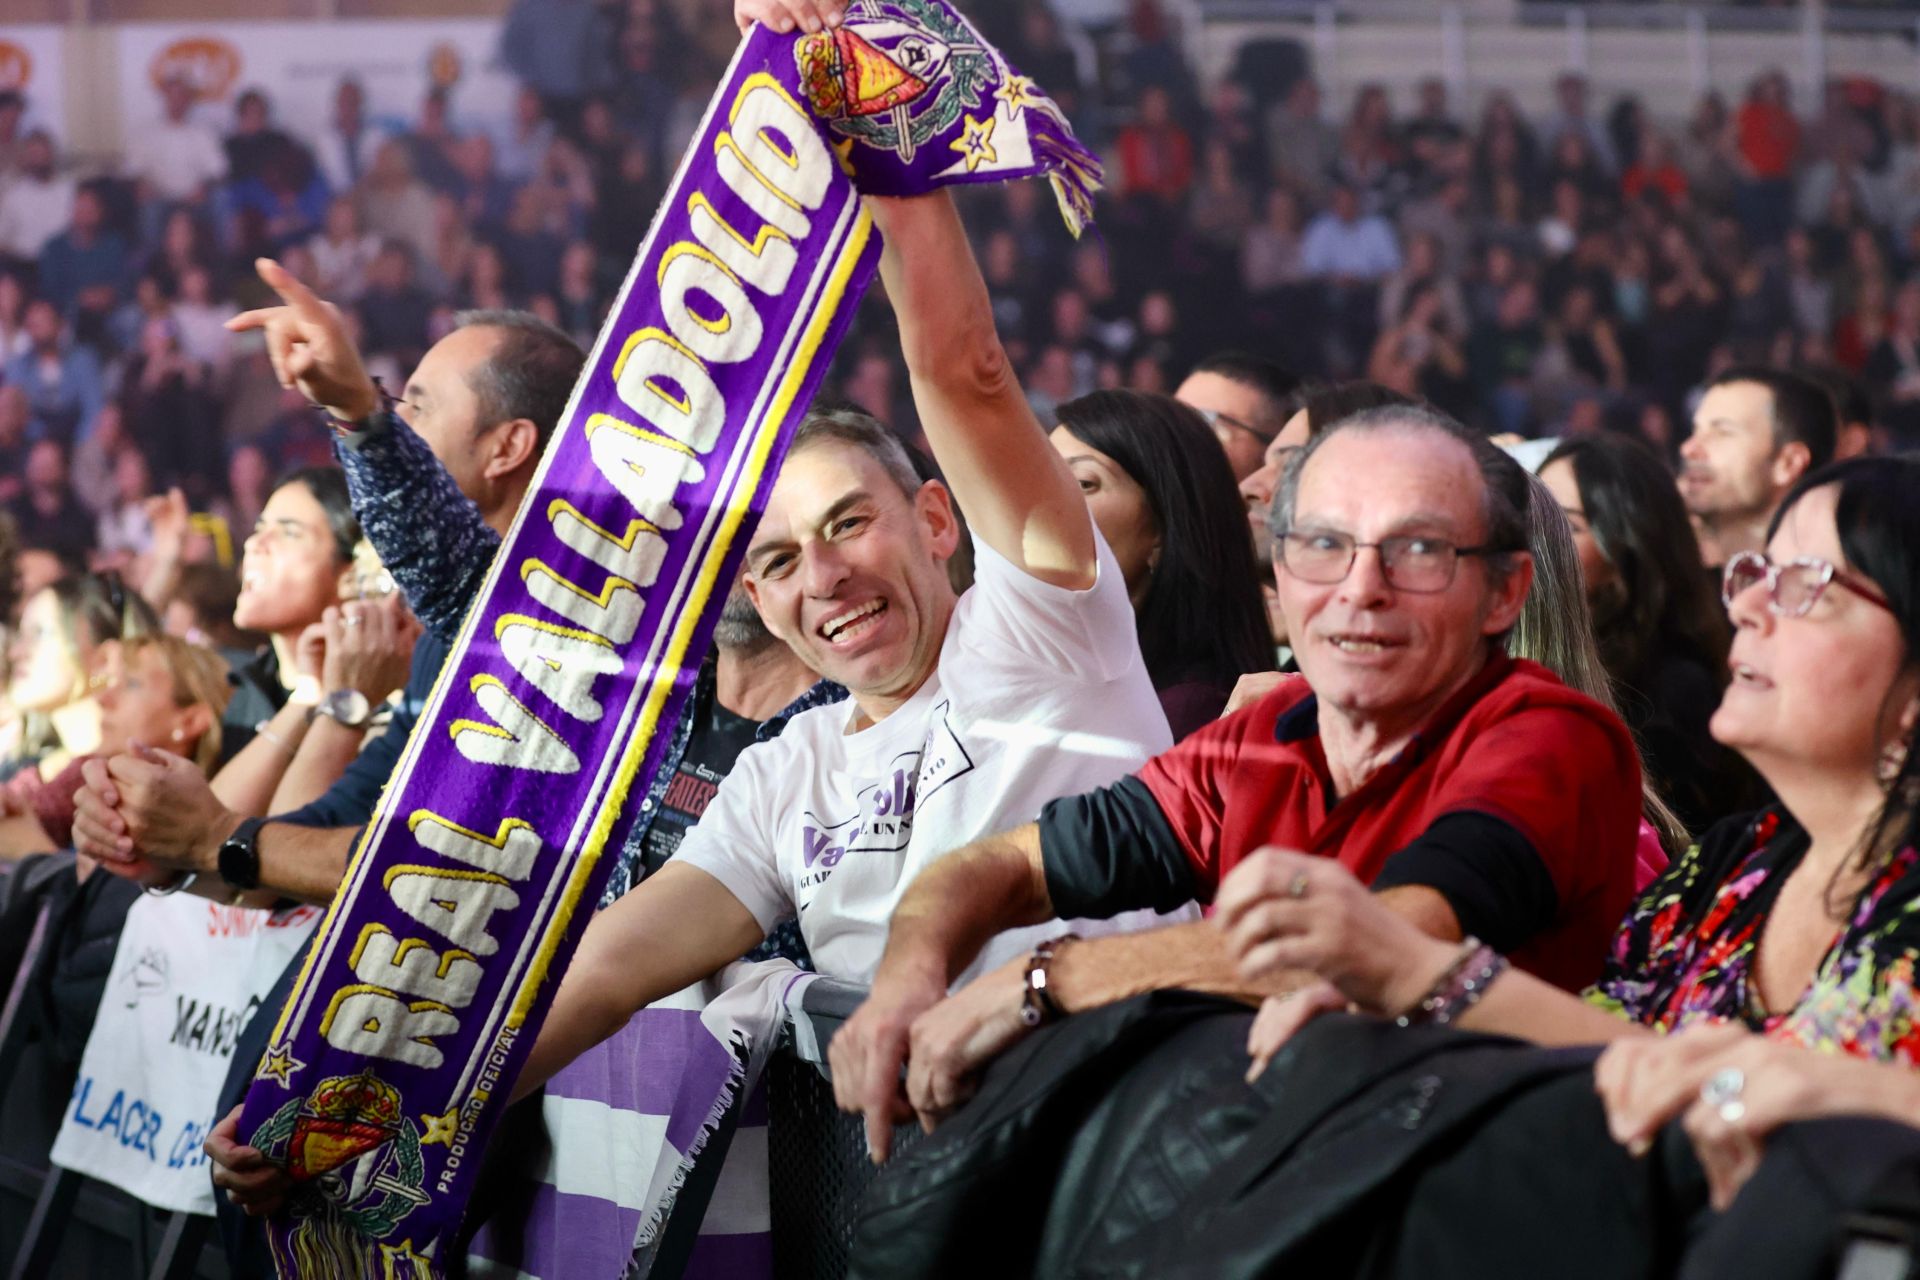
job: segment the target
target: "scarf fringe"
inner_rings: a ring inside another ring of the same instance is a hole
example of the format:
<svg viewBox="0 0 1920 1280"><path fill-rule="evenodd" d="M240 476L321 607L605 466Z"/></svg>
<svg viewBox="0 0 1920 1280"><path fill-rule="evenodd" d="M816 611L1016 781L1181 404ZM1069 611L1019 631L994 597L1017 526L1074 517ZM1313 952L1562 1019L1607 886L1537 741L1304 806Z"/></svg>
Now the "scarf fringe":
<svg viewBox="0 0 1920 1280"><path fill-rule="evenodd" d="M636 1234L633 1259L622 1280L641 1280L650 1272L651 1254L677 1203L677 1198L709 1142L720 1129L746 1085L751 1061L751 1039L744 1033L734 1032L729 1045L734 1060L727 1077L688 1148L682 1155L666 1189Z"/></svg>

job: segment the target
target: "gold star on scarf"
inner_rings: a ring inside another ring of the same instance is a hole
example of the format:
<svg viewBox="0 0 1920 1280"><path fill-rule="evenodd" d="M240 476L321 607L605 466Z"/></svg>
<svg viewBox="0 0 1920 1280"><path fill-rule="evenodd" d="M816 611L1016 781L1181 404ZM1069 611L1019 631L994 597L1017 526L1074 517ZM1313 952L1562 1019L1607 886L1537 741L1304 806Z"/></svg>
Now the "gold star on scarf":
<svg viewBox="0 0 1920 1280"><path fill-rule="evenodd" d="M290 1088L290 1075L304 1068L305 1064L294 1058L289 1047L283 1042L269 1048L256 1074L256 1078L273 1080L284 1088Z"/></svg>
<svg viewBox="0 0 1920 1280"><path fill-rule="evenodd" d="M422 1114L421 1118L425 1131L420 1140L422 1146L434 1144L451 1145L456 1133L460 1110L456 1107L441 1115Z"/></svg>
<svg viewBox="0 0 1920 1280"><path fill-rule="evenodd" d="M382 1269L381 1280L431 1280L432 1272L431 1246L427 1254L420 1254L413 1250L410 1237L396 1246L383 1244L379 1245Z"/></svg>
<svg viewBox="0 0 1920 1280"><path fill-rule="evenodd" d="M829 146L834 153L840 167L845 174L851 177L855 172L851 157L855 139L850 137L839 141L830 141Z"/></svg>
<svg viewBox="0 0 1920 1280"><path fill-rule="evenodd" d="M965 157L968 173L974 172L981 163L997 162L997 154L990 141L996 121L991 114L983 120L977 120L969 116L964 118L964 132L962 138L953 140L948 146Z"/></svg>
<svg viewBox="0 0 1920 1280"><path fill-rule="evenodd" d="M1029 78L1015 74L1010 74L999 88L994 91L994 96L1007 104L1010 117L1024 107L1038 101L1027 92L1033 87L1033 81Z"/></svg>

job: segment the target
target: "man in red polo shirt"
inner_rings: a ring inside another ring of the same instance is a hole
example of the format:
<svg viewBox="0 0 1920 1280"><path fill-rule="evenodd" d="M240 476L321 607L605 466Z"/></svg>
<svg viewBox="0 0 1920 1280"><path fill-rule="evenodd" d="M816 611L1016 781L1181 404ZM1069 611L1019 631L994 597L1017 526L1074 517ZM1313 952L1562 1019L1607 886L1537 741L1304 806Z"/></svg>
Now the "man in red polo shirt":
<svg viewBox="0 0 1920 1280"><path fill-rule="evenodd" d="M1273 504L1276 585L1303 674L1249 707L1206 728L1112 787L1048 804L1037 823L950 853L919 876L897 908L871 996L829 1046L836 1094L843 1108L866 1112L869 1148L884 1159L892 1125L916 1114L930 1123L965 1099L975 1071L1041 1020L1161 988L1188 988L1256 999L1298 986L1298 977L1257 984L1239 977L1217 930L1203 923L1061 945L1001 967L947 999L948 986L990 936L1015 925L1211 899L1228 870L1262 847L1279 847L1338 859L1388 904L1439 938L1479 937L1549 981L1575 988L1598 974L1606 941L1630 901L1641 788L1633 741L1619 719L1533 663L1508 659L1502 647L1532 580L1525 544L1526 476L1502 451L1427 408L1390 407L1337 422L1297 455Z"/></svg>

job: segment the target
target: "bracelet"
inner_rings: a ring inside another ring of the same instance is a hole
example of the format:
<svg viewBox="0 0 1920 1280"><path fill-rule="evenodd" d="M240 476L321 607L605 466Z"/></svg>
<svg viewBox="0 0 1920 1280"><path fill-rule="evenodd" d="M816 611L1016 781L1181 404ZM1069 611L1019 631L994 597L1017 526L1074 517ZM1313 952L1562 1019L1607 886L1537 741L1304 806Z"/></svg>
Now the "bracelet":
<svg viewBox="0 0 1920 1280"><path fill-rule="evenodd" d="M1021 1012L1022 1022L1029 1027L1037 1027L1065 1016L1065 1012L1054 998L1050 989L1050 964L1060 949L1067 943L1078 940L1078 934L1068 933L1056 938L1041 942L1030 955L1025 973Z"/></svg>
<svg viewBox="0 0 1920 1280"><path fill-rule="evenodd" d="M198 873L194 871L185 871L176 874L175 878L164 886L143 886L143 891L146 895L154 897L164 897L173 895L191 886L198 879Z"/></svg>
<svg viewBox="0 0 1920 1280"><path fill-rule="evenodd" d="M1396 1024L1403 1028L1421 1024L1448 1025L1479 1002L1485 991L1508 967L1508 961L1494 949L1469 936L1464 942L1454 960L1415 1006L1395 1019Z"/></svg>
<svg viewBox="0 0 1920 1280"><path fill-rule="evenodd" d="M271 730L269 726L270 722L262 720L255 728L256 736L261 737L278 747L291 757L297 755L297 750L279 735Z"/></svg>

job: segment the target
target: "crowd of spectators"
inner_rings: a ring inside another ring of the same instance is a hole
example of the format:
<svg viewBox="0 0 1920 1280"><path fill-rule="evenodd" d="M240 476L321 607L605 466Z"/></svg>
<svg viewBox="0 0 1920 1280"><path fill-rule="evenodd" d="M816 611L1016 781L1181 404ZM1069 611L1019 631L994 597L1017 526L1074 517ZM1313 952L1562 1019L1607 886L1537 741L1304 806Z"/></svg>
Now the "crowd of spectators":
<svg viewBox="0 0 1920 1280"><path fill-rule="evenodd" d="M1904 442L1920 433L1920 102L1878 83L1836 79L1818 104L1794 103L1784 74L1760 74L1738 106L1709 93L1686 121L1657 120L1632 96L1603 105L1581 75L1561 76L1553 113L1529 120L1504 91L1489 94L1473 120L1434 78L1399 108L1377 83L1334 105L1313 77L1228 76L1203 92L1155 6L1135 5L1128 29L1107 38L1097 81L1045 3L987 6L978 20L1063 105L1110 164L1100 235L1064 246L1036 183L978 192L965 205L1008 347L1041 415L1096 388L1171 391L1198 356L1227 346L1265 351L1299 374L1371 378L1494 431L1553 436L1616 426L1673 451L1694 390L1720 369L1747 362L1836 368L1864 386L1881 430ZM343 308L390 384L467 308L524 307L589 342L609 304L724 56L728 31L684 30L672 7L638 0L626 9L526 0L510 16L501 45L522 86L499 130L466 125L457 91L428 87L412 119L374 118L357 81L340 81L326 119L279 120L267 90L246 88L230 106L199 102L185 80L162 85L155 115L108 172L76 172L18 94L0 94L0 492L30 544L117 564L145 547L137 495L178 485L194 507L248 523L268 474L326 460L327 440L304 406L274 384L262 353L221 326L255 291L250 262L269 254ZM835 367L836 390L913 437L916 426L884 312L869 307Z"/></svg>
<svg viewBox="0 0 1920 1280"><path fill-rule="evenodd" d="M1920 103L1880 86L1839 81L1804 115L1778 72L1671 125L1564 74L1551 115L1529 120L1501 93L1470 124L1432 79L1403 114L1378 84L1332 112L1313 77L1228 76L1204 93L1151 0L1100 41L1097 79L1044 0L1010 1L975 16L1109 160L1100 234L1068 245L1037 182L934 201L877 202L891 274L858 316L770 501L769 525L795 529L824 495L871 525L830 555L897 553L910 593L939 607L892 623L886 594L814 626L808 540L757 546L661 778L520 1087L601 1049L645 1007L766 940L807 901L809 962L874 992L831 1049L841 1107L865 1112L876 1156L907 1111L944 1119L986 1061L1037 1026L1171 985L1268 1000L1251 1034L1256 1066L1316 1012L1465 1013L1514 964L1475 1026L1582 1045L1711 1016L1808 1045L1912 1064L1881 1011L1909 1001L1916 942L1887 922L1914 861L1912 462L1829 460L1920 443ZM75 173L17 95L0 94L0 553L3 613L25 601L12 646L0 856L23 852L244 906L329 901L515 511L730 43L663 4L521 0L501 44L520 85L501 128L470 124L455 90L428 88L410 120L375 119L358 82L341 80L324 121L280 121L265 89L242 91L226 123L177 80L117 167ZM1078 760L1049 740L974 762L962 821L922 820L894 883L802 900L779 859L803 842L747 818L749 787L818 788L779 812L826 812L854 770L839 758L867 730L923 742L922 707L890 698L941 680L943 723L1071 722L1125 755ZM284 1190L227 1118L209 1146L219 1186L260 1210ZM902 647L922 669L896 686L834 647L841 631ZM1746 940L1773 911L1819 946L1762 973ZM1120 917L1122 934L1025 945L1050 920ZM940 1259L920 1227L869 1229L866 1246ZM259 330L310 353L309 371L281 387ZM1059 614L1059 645L973 635ZM939 446L964 522L903 443ZM264 1042L236 1047L222 1113L251 1078ZM969 402L1003 346L1019 379ZM1857 952L1882 985L1841 989Z"/></svg>

